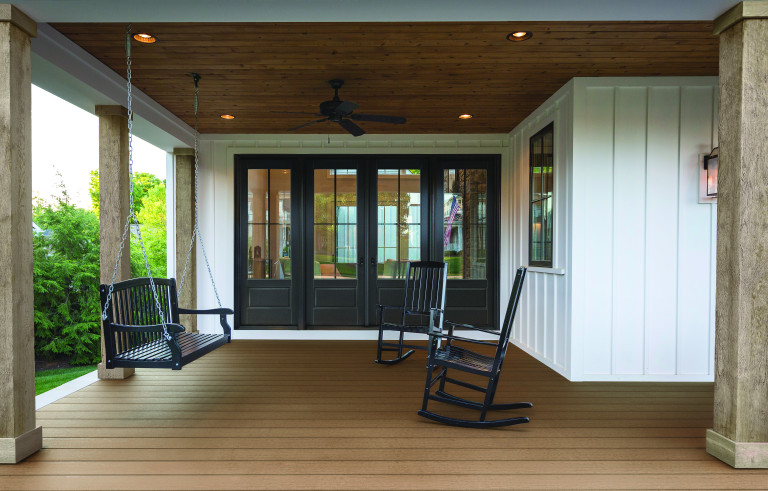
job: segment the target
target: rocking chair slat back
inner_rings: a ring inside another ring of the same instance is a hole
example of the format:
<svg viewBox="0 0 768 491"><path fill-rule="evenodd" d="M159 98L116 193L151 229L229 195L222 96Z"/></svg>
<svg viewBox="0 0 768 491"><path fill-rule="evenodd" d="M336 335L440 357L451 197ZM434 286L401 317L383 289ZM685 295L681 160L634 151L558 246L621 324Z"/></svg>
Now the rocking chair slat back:
<svg viewBox="0 0 768 491"><path fill-rule="evenodd" d="M445 263L437 262L422 261L408 263L404 295L404 318L406 312L423 314L428 315L431 309L435 308L444 309L444 297L443 293L445 281Z"/></svg>
<svg viewBox="0 0 768 491"><path fill-rule="evenodd" d="M429 317L432 309L444 310L447 267L445 263L429 261L408 262L405 276L403 306L379 306L379 336L376 362L383 364L395 364L407 358L412 354L414 349L427 349L423 346L405 343L404 332L426 334L429 328ZM400 333L398 342L384 341L383 330L396 331ZM384 314L388 309L403 313L399 321L387 321ZM385 352L396 352L396 357L391 359L383 359L381 354Z"/></svg>

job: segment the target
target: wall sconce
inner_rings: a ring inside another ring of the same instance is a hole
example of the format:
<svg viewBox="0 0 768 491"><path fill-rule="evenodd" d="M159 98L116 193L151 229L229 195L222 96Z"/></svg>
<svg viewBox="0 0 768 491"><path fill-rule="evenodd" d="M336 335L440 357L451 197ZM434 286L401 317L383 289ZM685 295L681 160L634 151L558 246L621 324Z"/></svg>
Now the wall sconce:
<svg viewBox="0 0 768 491"><path fill-rule="evenodd" d="M718 182L719 147L715 147L710 154L700 154L699 163L699 191L699 203L716 203L718 194Z"/></svg>
<svg viewBox="0 0 768 491"><path fill-rule="evenodd" d="M707 177L707 188L706 193L708 197L717 197L718 192L717 188L719 147L715 147L709 155L704 157L703 162L704 169L706 169Z"/></svg>

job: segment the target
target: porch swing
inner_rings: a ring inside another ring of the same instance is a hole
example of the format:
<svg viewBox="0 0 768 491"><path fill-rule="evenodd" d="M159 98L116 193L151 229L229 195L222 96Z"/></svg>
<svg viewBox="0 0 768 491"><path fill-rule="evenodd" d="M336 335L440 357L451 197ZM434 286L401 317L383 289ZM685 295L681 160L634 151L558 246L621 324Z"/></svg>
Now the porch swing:
<svg viewBox="0 0 768 491"><path fill-rule="evenodd" d="M152 274L134 207L132 136L131 29L129 24L126 35L128 142L130 207L110 284L100 286L106 367L170 368L176 370L221 346L231 341L231 331L226 316L235 313L230 309L222 307L199 227L198 198L198 84L200 75L192 73L195 86L194 95L195 139L194 153L195 159L195 213L194 226L179 288L182 292L195 239L198 238L219 308L203 310L179 308L175 278L155 278ZM126 240L129 236L131 223L135 225L136 233L146 268L146 277L115 282ZM224 334L188 333L179 322L179 314L210 314L219 315Z"/></svg>

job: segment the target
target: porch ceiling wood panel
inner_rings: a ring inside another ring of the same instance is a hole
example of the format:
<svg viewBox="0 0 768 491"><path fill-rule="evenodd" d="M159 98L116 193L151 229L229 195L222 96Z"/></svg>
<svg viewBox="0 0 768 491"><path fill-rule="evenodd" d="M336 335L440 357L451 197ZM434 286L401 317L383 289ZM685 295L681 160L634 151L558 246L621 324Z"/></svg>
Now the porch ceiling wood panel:
<svg viewBox="0 0 768 491"><path fill-rule="evenodd" d="M177 372L140 370L126 381L100 381L37 412L37 419L44 429L44 449L16 466L0 466L0 488L143 489L302 489L306 488L349 489L604 488L763 488L768 480L768 470L734 470L705 452L705 432L712 424L712 383L570 383L516 348L510 350L497 397L499 401L531 400L535 408L510 412L531 416L530 424L503 429L485 430L446 427L418 417L425 374L423 360L412 359L394 368L373 364L375 341L235 341ZM462 408L446 408L447 414L468 415Z"/></svg>
<svg viewBox="0 0 768 491"><path fill-rule="evenodd" d="M283 114L279 111L302 111L315 113L320 102L330 99L333 93L326 81L335 77L346 80L340 98L358 103L360 113L405 116L407 124L359 123L371 133L507 133L572 77L718 75L718 38L712 35L712 22L519 22L423 23L289 23L213 24L176 23L134 24L134 32L151 32L160 40L152 45L133 45L133 75L135 85L189 124L193 124L191 71L201 74L199 131L218 134L285 133L287 129L312 120L312 115ZM125 77L124 24L52 24L58 30L121 75ZM344 133L336 124L325 122L297 131L303 133ZM535 34L529 41L515 43L506 40L507 33L528 29ZM218 116L224 113L236 114L236 120L224 121ZM475 116L466 122L456 118L464 111Z"/></svg>

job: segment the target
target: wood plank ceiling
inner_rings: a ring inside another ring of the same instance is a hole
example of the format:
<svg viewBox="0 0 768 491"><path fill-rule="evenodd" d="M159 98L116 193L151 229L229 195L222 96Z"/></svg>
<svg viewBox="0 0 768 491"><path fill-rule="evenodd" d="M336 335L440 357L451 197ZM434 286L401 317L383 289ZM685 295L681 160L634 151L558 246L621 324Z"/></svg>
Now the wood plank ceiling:
<svg viewBox="0 0 768 491"><path fill-rule="evenodd" d="M134 24L134 32L150 32L160 40L149 46L134 42L132 72L135 85L189 124L194 122L192 106L193 84L188 72L201 74L199 132L224 134L285 133L287 129L318 118L310 114L285 114L280 111L318 112L317 105L333 96L327 80L337 77L346 80L339 97L359 103L358 113L405 116L407 124L358 123L370 133L507 133L572 77L718 75L718 41L709 22L443 22L439 23L267 23L227 24L172 23ZM124 24L54 24L53 26L118 73L125 77ZM299 133L345 133L336 123L324 122L295 131ZM508 33L520 30L533 31L533 39L515 43L505 40ZM458 114L472 113L472 120L458 120ZM228 121L219 117L227 112L237 117Z"/></svg>

